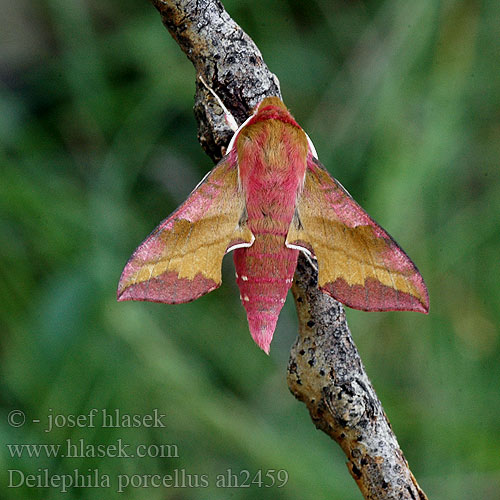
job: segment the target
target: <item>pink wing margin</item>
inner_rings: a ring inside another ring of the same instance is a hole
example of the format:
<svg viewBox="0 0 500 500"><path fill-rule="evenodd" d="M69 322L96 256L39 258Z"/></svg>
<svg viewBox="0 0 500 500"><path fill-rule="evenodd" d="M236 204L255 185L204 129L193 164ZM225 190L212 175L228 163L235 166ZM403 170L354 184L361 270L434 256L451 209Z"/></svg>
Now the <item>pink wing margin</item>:
<svg viewBox="0 0 500 500"><path fill-rule="evenodd" d="M200 183L181 206L158 226L135 251L124 268L118 286L117 297L118 301L131 300L162 302L171 304L189 302L217 288L221 283L221 263L226 250L234 245L249 246L253 241L251 233L245 225L244 215L244 198L238 187L237 157L234 153L224 158Z"/></svg>
<svg viewBox="0 0 500 500"><path fill-rule="evenodd" d="M422 277L414 263L385 230L380 227L352 198L347 192L326 170L316 159L309 155L303 191L297 203L297 215L290 229L286 243L304 247L317 257L319 270L318 284L321 289L349 307L369 311L407 310L427 313L429 308L428 292Z"/></svg>

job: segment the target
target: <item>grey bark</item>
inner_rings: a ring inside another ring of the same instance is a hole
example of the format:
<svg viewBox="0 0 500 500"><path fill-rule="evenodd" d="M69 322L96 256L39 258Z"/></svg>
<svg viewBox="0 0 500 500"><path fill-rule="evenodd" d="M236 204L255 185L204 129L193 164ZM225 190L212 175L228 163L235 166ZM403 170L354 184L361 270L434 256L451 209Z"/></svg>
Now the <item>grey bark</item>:
<svg viewBox="0 0 500 500"><path fill-rule="evenodd" d="M300 256L292 290L295 300L299 321L299 336L292 347L288 368L288 385L295 397L306 404L315 425L338 443L346 454L348 469L366 499L418 499L423 500L427 498L417 483L399 446L383 408L371 384L350 333L343 306L317 288L317 273L304 256Z"/></svg>
<svg viewBox="0 0 500 500"><path fill-rule="evenodd" d="M193 64L197 72L222 100L227 108L240 124L248 117L255 105L265 97L272 96L281 96L278 79L268 69L259 50L252 39L233 21L219 0L177 0L150 0L161 14L162 22ZM198 136L202 147L215 162L221 158L232 136L232 131L226 124L222 110L197 78L197 90L194 111L199 124Z"/></svg>
<svg viewBox="0 0 500 500"><path fill-rule="evenodd" d="M299 335L292 348L288 368L288 385L295 397L305 403L315 425L338 443L346 454L348 469L366 499L426 499L409 468L381 404L369 380L349 330L342 305L317 289L317 272L302 255L299 261L292 288L299 319ZM232 19L218 0L150 0L160 13L164 24L195 67L197 74L202 75L240 124L246 119L255 105L266 96L280 95L278 79L268 69L258 48L250 38ZM197 91L195 101L195 113L199 123L199 137L201 145L215 162L222 157L233 133L225 122L223 111L197 78Z"/></svg>

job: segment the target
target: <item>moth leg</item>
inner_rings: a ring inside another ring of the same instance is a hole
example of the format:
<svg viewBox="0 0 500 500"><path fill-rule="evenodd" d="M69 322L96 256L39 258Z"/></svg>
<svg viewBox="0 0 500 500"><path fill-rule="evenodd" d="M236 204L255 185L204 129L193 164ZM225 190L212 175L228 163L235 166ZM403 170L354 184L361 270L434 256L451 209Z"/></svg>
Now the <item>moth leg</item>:
<svg viewBox="0 0 500 500"><path fill-rule="evenodd" d="M314 259L310 253L311 252L307 252L303 251L303 253L315 271L318 272L317 259Z"/></svg>
<svg viewBox="0 0 500 500"><path fill-rule="evenodd" d="M201 74L197 76L201 82L212 95L215 99L224 112L226 122L231 129L235 132L237 131L239 127L234 117L226 107L218 95L214 91L205 81Z"/></svg>
<svg viewBox="0 0 500 500"><path fill-rule="evenodd" d="M292 249L298 250L302 252L316 272L318 272L317 259L312 253L310 250L302 246L288 243L285 243L286 247Z"/></svg>

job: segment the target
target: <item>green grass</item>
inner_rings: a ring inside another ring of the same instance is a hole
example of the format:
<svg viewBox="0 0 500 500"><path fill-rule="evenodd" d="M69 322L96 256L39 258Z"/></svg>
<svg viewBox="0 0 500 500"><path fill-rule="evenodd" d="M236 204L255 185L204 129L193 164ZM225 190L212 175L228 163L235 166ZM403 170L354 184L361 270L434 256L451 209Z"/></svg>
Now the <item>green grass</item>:
<svg viewBox="0 0 500 500"><path fill-rule="evenodd" d="M71 489L64 498L115 498L117 475L172 474L175 469L210 478L211 488L128 488L122 497L142 499L272 499L362 498L336 445L315 429L304 406L291 397L285 381L287 356L298 325L290 296L284 308L268 358L251 342L229 259L223 265L223 287L193 303L179 306L115 302L117 280L130 253L155 225L177 206L212 165L199 146L193 114L194 69L164 29L156 12L147 2L27 1L12 5L0 25L0 235L0 371L1 480L5 498L61 499L58 488L7 488L9 468L32 474L47 467L55 475L97 469L111 478L111 488ZM271 70L279 77L285 102L315 143L321 160L378 222L388 230L416 262L430 288L431 314L348 312L350 325L367 369L417 479L431 499L497 499L500 486L500 342L500 224L500 79L498 68L500 3L494 1L348 2L230 2L224 4L236 21L254 38ZM176 444L179 458L12 458L5 443L65 443L67 439L89 443ZM47 414L88 414L91 408L120 409L122 414L166 413L164 429L125 429L61 427L44 433ZM226 471L285 469L290 479L284 488L215 489L215 477ZM7 425L7 415L12 409L24 410L28 422L18 429Z"/></svg>

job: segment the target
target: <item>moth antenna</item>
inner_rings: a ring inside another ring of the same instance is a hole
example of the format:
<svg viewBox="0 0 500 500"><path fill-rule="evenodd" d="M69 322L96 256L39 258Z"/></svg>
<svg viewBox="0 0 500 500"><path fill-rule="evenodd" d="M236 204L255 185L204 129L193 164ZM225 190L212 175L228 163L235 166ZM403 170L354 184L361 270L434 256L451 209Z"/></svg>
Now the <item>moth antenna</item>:
<svg viewBox="0 0 500 500"><path fill-rule="evenodd" d="M197 76L201 82L212 95L216 100L219 105L224 111L225 117L226 122L231 129L235 132L239 129L238 125L234 117L226 107L220 98L215 92L205 81L201 74Z"/></svg>
<svg viewBox="0 0 500 500"><path fill-rule="evenodd" d="M308 143L309 147L314 158L316 158L318 161L318 155L315 147L313 143L308 134L304 132L306 136Z"/></svg>

